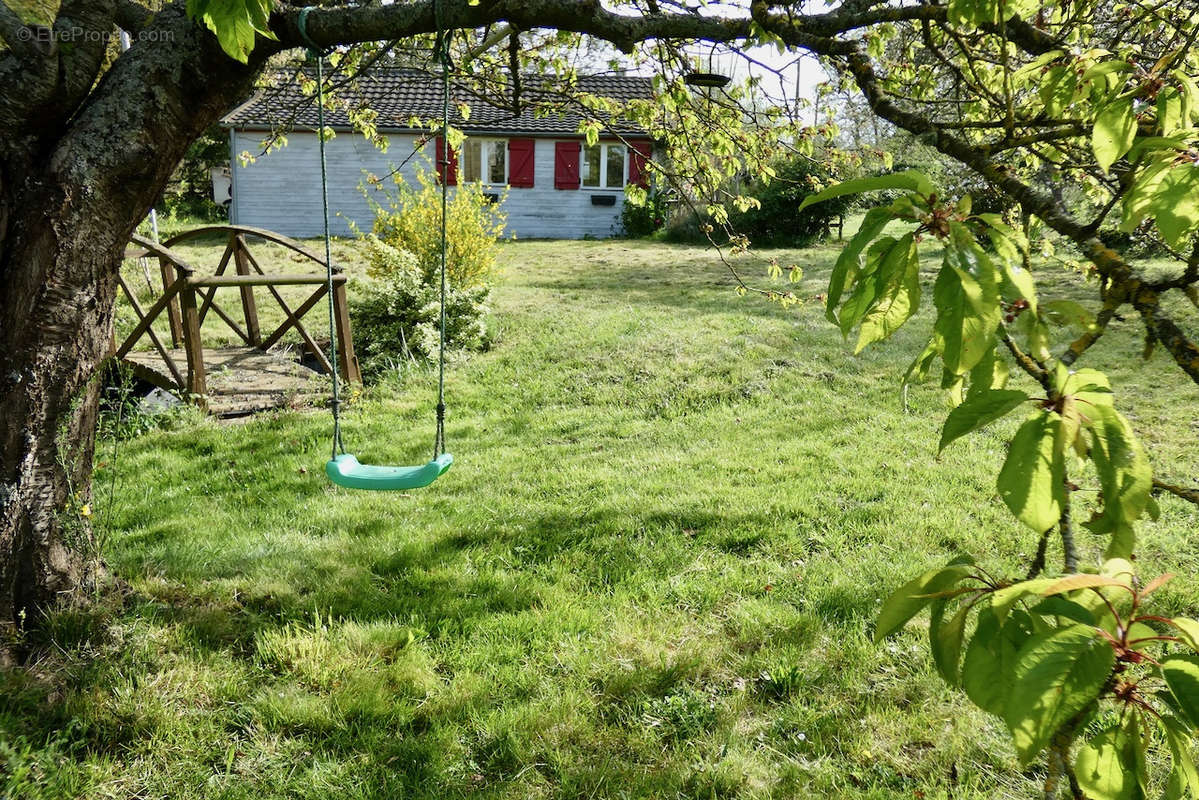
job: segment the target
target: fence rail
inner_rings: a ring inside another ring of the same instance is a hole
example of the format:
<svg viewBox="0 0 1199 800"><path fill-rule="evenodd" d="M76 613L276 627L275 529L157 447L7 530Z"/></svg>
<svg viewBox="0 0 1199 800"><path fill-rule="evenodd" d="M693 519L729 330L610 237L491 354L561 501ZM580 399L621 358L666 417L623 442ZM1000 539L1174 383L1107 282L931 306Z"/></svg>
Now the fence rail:
<svg viewBox="0 0 1199 800"><path fill-rule="evenodd" d="M145 309L123 276L118 276L119 286L139 321L122 343L113 347L115 357L125 359L145 337L160 356L174 385L164 386L192 403L207 407L207 388L202 327L210 312L215 314L250 348L266 351L277 344L293 328L325 374L333 372L328 357L303 324L303 317L328 295L328 283L324 274L267 274L252 253L247 238L277 243L326 269L323 258L297 241L267 230L243 226L208 226L184 232L159 243L135 234L124 256L128 259L158 259L162 293ZM361 374L353 346L346 292L346 277L336 265L332 281L335 336L340 376L347 382L361 382ZM208 273L186 262L172 247L187 241L216 234L227 235L227 243L214 272ZM284 314L284 321L266 336L262 334L255 289L264 289ZM241 306L240 322L216 301L218 289L238 289ZM313 293L293 309L277 287L314 285ZM167 317L171 347L167 347L152 326L164 313ZM171 350L182 349L187 363L181 368Z"/></svg>

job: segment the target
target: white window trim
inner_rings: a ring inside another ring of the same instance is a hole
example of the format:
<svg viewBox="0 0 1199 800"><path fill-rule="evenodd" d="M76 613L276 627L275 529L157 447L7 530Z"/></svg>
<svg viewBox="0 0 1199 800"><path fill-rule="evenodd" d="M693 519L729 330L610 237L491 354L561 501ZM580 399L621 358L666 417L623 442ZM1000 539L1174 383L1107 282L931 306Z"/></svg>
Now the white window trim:
<svg viewBox="0 0 1199 800"><path fill-rule="evenodd" d="M479 171L480 179L478 183L483 186L489 186L500 187L507 186L510 178L511 159L508 149L508 139L488 137L467 137L464 141L460 158L462 162L459 169L460 177L464 183L466 148L468 142L476 142L480 144L480 156L481 162ZM498 145L504 148L504 180L500 182L493 182L488 179L490 162L489 155L489 149Z"/></svg>
<svg viewBox="0 0 1199 800"><path fill-rule="evenodd" d="M599 174L600 182L598 186L590 186L585 183L581 172L586 162L586 151L588 146L584 141L580 154L579 162L580 180L580 189L594 191L600 190L623 191L628 183L630 148L622 142L616 141L612 142L599 142L595 147L601 148ZM620 186L607 186L607 149L613 146L624 148L624 157L622 165L622 177Z"/></svg>

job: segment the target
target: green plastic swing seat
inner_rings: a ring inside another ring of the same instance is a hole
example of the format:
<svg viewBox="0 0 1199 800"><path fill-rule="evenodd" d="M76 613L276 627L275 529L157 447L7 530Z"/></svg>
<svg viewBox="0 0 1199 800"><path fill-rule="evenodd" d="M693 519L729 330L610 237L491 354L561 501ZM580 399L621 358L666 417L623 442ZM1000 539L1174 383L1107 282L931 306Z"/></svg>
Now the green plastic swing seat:
<svg viewBox="0 0 1199 800"><path fill-rule="evenodd" d="M428 486L449 469L453 462L453 456L447 452L422 466L410 466L400 467L363 465L352 454L340 454L326 463L326 472L331 482L346 488L384 491L414 489Z"/></svg>

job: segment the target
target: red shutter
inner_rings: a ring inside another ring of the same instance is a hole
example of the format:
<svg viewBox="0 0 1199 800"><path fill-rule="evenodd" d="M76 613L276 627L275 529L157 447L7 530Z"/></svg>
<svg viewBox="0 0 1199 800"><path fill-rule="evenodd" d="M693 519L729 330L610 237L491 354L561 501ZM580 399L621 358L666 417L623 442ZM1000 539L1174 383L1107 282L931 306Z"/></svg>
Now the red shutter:
<svg viewBox="0 0 1199 800"><path fill-rule="evenodd" d="M435 156L435 166L439 181L442 177L443 164L446 150L444 137L436 137ZM452 186L457 185L457 152L452 148L449 149L448 168L446 178L447 185Z"/></svg>
<svg viewBox="0 0 1199 800"><path fill-rule="evenodd" d="M629 183L644 188L648 188L648 172L645 164L652 159L652 141L634 141L629 143L631 148L629 162Z"/></svg>
<svg viewBox="0 0 1199 800"><path fill-rule="evenodd" d="M508 151L510 160L509 179L509 186L516 188L534 188L534 162L535 140L526 138L524 139L510 139L508 143Z"/></svg>
<svg viewBox="0 0 1199 800"><path fill-rule="evenodd" d="M576 141L564 141L555 143L555 189L580 189L580 179L579 160L581 148L581 143Z"/></svg>

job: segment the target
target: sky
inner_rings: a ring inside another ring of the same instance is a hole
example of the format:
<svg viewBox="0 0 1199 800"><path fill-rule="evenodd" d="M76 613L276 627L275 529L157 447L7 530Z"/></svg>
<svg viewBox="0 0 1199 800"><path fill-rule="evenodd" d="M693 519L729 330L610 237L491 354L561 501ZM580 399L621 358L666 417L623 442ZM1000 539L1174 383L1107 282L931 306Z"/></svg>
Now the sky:
<svg viewBox="0 0 1199 800"><path fill-rule="evenodd" d="M711 46L694 45L691 52L698 61L700 70L727 75L737 83L751 76L761 77L761 89L773 99L815 98L817 85L828 79L817 58L793 52L779 53L777 48L769 45L750 48L744 51L748 59L737 54L726 52L713 55ZM693 11L706 16L748 16L745 0L691 0L688 4ZM841 0L808 0L809 11L822 11L835 8ZM801 115L806 122L814 122L814 111L810 105ZM627 8L612 7L618 13L633 13Z"/></svg>

